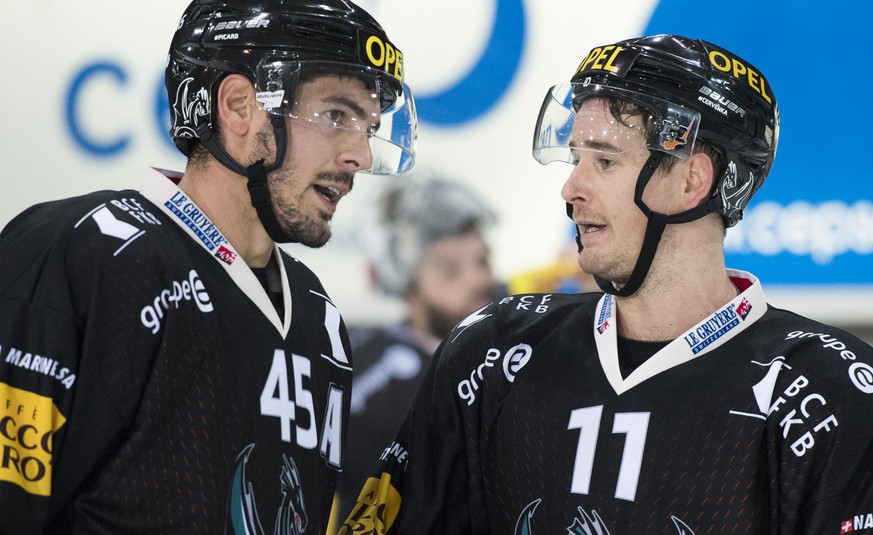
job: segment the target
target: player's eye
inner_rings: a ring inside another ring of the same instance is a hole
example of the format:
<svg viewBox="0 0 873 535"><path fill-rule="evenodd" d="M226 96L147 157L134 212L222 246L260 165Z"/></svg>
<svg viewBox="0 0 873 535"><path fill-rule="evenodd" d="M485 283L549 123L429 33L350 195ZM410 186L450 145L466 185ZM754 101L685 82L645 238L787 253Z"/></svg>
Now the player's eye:
<svg viewBox="0 0 873 535"><path fill-rule="evenodd" d="M598 163L601 169L607 170L615 166L616 162L613 158L602 157L598 159Z"/></svg>
<svg viewBox="0 0 873 535"><path fill-rule="evenodd" d="M321 115L333 123L337 126L342 126L345 121L345 112L341 110L337 109L332 109L326 111Z"/></svg>

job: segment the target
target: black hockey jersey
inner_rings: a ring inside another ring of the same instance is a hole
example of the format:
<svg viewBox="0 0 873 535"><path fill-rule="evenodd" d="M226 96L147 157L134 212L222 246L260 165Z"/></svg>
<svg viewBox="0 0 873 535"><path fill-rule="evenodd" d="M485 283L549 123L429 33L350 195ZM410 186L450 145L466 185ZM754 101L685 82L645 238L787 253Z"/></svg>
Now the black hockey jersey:
<svg viewBox="0 0 873 535"><path fill-rule="evenodd" d="M749 274L729 272L742 293L625 376L618 363L614 297L604 294L511 296L477 311L461 322L445 340L394 443L385 448L374 476L369 479L341 533L455 533L536 535L709 534L814 534L873 533L873 350L850 334L767 305L759 283Z"/></svg>
<svg viewBox="0 0 873 535"><path fill-rule="evenodd" d="M161 173L151 172L141 191L101 192L32 207L7 225L0 238L0 533L193 533L276 534L324 533L328 521L345 432L351 374L348 340L343 320L314 273L277 247L285 316L281 318L260 283L235 250L193 202Z"/></svg>

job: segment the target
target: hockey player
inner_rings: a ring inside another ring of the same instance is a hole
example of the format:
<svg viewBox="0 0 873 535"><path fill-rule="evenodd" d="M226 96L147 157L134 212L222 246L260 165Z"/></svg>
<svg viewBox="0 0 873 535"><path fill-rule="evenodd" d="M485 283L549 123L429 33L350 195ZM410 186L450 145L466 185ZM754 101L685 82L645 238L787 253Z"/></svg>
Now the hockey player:
<svg viewBox="0 0 873 535"><path fill-rule="evenodd" d="M377 457L399 428L423 372L440 342L467 314L487 304L503 291L492 270L485 230L497 219L490 209L467 188L453 181L432 175L413 172L411 176L391 183L381 192L371 221L362 223L362 241L366 249L376 289L387 295L402 299L404 308L402 319L389 325L350 328L350 341L355 362L348 441L352 446L346 452L343 473L339 476L338 491L342 512L350 510Z"/></svg>
<svg viewBox="0 0 873 535"><path fill-rule="evenodd" d="M300 534L325 532L345 441L352 364L344 321L315 275L276 246L283 241L319 247L330 237L330 220L358 171L393 174L412 166L416 119L409 91L403 83L402 55L372 16L346 0L194 0L184 13L171 43L165 79L172 109L171 137L189 159L184 175L152 170L139 191L105 191L32 207L8 224L0 236L0 507L0 533Z"/></svg>
<svg viewBox="0 0 873 535"><path fill-rule="evenodd" d="M758 69L730 52L705 41L661 34L595 48L582 61L569 83L551 88L541 109L532 149L539 162L566 161L574 166L561 192L579 232L579 265L597 277L604 293L513 295L480 309L460 322L445 340L424 378L402 429L385 449L345 526L343 533L643 534L763 533L784 535L845 533L873 527L873 350L851 334L768 305L759 282L752 274L725 269L722 242L725 228L734 225L772 166L779 133L779 115L773 90Z"/></svg>

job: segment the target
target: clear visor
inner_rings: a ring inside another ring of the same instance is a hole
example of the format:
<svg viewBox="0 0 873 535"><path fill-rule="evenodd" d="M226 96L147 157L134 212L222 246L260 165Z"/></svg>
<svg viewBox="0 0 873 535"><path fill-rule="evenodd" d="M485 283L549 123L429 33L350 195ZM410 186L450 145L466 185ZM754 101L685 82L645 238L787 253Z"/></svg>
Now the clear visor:
<svg viewBox="0 0 873 535"><path fill-rule="evenodd" d="M342 143L365 139L369 148L369 164L361 172L389 175L403 173L414 164L417 120L413 98L408 86L387 73L368 67L344 63L320 62L274 61L258 66L256 87L258 104L269 113L283 116L312 127L325 137L325 142Z"/></svg>
<svg viewBox="0 0 873 535"><path fill-rule="evenodd" d="M552 87L547 94L540 111L535 131L532 150L534 158L542 164L558 161L575 164L579 161L580 151L592 151L617 155L628 151L645 149L660 151L684 160L692 154L700 119L699 113L668 102L631 91L592 84L561 84ZM608 103L610 99L617 99L618 104L611 109ZM585 103L595 99L595 103ZM612 115L616 110L618 117Z"/></svg>

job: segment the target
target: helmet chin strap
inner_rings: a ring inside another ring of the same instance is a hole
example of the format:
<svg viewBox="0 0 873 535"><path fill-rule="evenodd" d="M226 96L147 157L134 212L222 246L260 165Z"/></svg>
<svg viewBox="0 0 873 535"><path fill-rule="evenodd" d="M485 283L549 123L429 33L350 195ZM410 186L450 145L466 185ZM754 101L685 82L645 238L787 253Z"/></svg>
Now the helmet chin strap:
<svg viewBox="0 0 873 535"><path fill-rule="evenodd" d="M265 167L263 158L245 167L230 156L218 142L212 131L206 123L198 126L197 132L201 142L218 161L228 169L248 178L247 186L249 191L252 205L255 209L264 228L272 240L279 243L293 242L294 238L283 231L277 220L272 206L270 192L268 186L267 175L281 167L284 161L287 148L287 132L283 117L277 115L269 114L271 125L273 130L276 147L276 157L273 163Z"/></svg>
<svg viewBox="0 0 873 535"><path fill-rule="evenodd" d="M688 222L696 220L706 215L712 211L711 202L704 203L696 207L677 214L669 215L651 211L642 199L643 193L651 178L666 154L658 151L651 151L650 156L641 171L636 184L634 199L635 203L648 219L642 246L635 265L628 280L620 289L616 289L612 281L595 275L594 278L601 290L607 293L621 297L626 297L632 295L640 288L648 273L654 259L661 238L667 224L675 224ZM576 241L579 253L583 249L580 232L577 225ZM567 207L568 216L572 219L572 206L568 202Z"/></svg>

